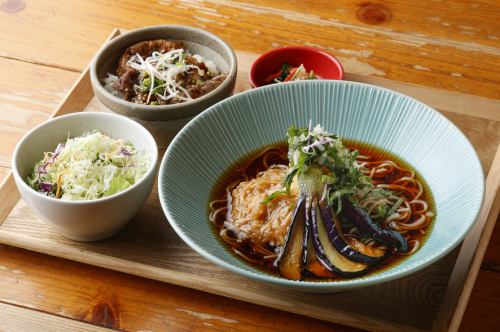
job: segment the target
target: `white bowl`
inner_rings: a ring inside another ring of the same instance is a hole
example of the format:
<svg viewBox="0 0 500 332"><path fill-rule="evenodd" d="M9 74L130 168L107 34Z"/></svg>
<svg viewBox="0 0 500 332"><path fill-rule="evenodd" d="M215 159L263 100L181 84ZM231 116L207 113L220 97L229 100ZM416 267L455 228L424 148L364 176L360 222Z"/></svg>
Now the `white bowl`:
<svg viewBox="0 0 500 332"><path fill-rule="evenodd" d="M120 231L142 206L152 190L156 173L158 154L156 142L150 133L138 123L123 116L108 113L86 112L61 116L50 120L38 126L25 135L17 145L15 149L12 161L12 170L17 187L24 201L43 219L68 238L79 241L95 241L110 237ZM137 182L125 190L108 197L85 201L70 201L57 199L43 195L29 187L25 181L33 169L35 163L43 158L44 152L54 151L58 144L66 141L68 136L75 137L92 130L97 130L113 138L121 138L132 143L138 150L144 150L149 154L151 162L146 174Z"/></svg>

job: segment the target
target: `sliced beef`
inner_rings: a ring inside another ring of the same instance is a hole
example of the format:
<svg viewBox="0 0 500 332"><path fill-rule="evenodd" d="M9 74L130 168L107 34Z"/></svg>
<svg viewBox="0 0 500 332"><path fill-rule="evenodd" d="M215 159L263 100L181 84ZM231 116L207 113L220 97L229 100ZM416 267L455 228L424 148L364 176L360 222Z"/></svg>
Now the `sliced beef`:
<svg viewBox="0 0 500 332"><path fill-rule="evenodd" d="M130 57L138 53L141 57L145 58L151 55L154 51L165 53L171 50L185 48L182 42L173 41L167 40L159 39L155 40L140 42L131 46L127 48L123 55L121 57L118 64L117 71L117 75L120 76L129 68L126 64Z"/></svg>
<svg viewBox="0 0 500 332"><path fill-rule="evenodd" d="M137 81L139 76L139 72L137 70L127 67L125 71L118 78L118 79L114 85L114 88L122 92L125 100L131 100L135 95L134 85Z"/></svg>
<svg viewBox="0 0 500 332"><path fill-rule="evenodd" d="M212 78L197 85L191 86L188 89L189 94L190 92L191 97L195 99L200 97L214 90L226 79L227 75L223 74L221 74Z"/></svg>
<svg viewBox="0 0 500 332"><path fill-rule="evenodd" d="M122 92L124 99L140 104L147 104L148 92L141 92L134 89L134 85L139 85L140 73L136 70L131 68L126 64L132 55L138 54L145 59L155 51L165 53L174 49L179 49L184 48L182 42L158 39L160 40L145 41L130 46L121 57L118 64L116 72L118 79L114 85L114 88ZM195 65L204 71L203 75L199 74L197 69L192 69L183 74L179 79L182 86L187 89L193 99L200 97L216 89L225 79L226 75L222 74L214 77L209 73L205 63L200 63L193 57L188 55L184 58L187 64ZM153 94L149 100L149 104L153 103L159 105L176 104L184 101L175 97L165 101Z"/></svg>

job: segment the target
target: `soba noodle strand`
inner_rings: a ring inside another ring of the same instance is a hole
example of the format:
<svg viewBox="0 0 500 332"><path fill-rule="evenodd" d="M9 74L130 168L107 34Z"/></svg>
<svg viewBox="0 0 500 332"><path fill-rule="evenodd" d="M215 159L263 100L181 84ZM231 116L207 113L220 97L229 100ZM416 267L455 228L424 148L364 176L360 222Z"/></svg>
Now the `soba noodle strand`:
<svg viewBox="0 0 500 332"><path fill-rule="evenodd" d="M262 237L250 236L244 226L255 222L250 218L233 219L235 214L231 207L233 202L229 202L228 198L246 203L239 205L239 209L244 208L246 214L264 207L260 205L267 192L259 191L276 185L282 180L265 176L267 171L286 173L286 165L273 165L273 161L280 160L286 162L286 151L275 147L269 147L262 151L240 168L241 172L241 177L225 187L226 197L210 202L210 214L209 218L220 230L221 239L228 243L236 254L246 260L255 264L271 266L272 262L276 259L276 252L282 241L278 243L264 241ZM381 191L383 195L368 195L359 199L359 203L369 214L374 219L378 218L378 211L381 206L392 212L381 222L405 235L409 245L409 252L404 255L410 255L419 249L421 243L421 239L426 233L426 229L434 216L433 212L429 208L429 204L423 199L424 191L422 184L417 180L414 172L399 166L391 160L375 160L372 156L360 155L355 159L358 166L362 169L364 174L370 176L375 189ZM284 239L291 217L292 207L281 204L274 204L271 208L268 221L270 227L262 226L262 231L275 231L281 227L281 235ZM387 248L370 238L365 238L362 243L378 248ZM358 232L355 228L351 228L344 236L349 237L356 237Z"/></svg>

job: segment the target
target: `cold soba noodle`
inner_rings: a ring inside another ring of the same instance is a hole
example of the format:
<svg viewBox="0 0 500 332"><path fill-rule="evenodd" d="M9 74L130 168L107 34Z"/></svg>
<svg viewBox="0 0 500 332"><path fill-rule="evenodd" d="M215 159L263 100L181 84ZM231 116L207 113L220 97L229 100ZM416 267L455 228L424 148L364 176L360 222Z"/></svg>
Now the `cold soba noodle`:
<svg viewBox="0 0 500 332"><path fill-rule="evenodd" d="M275 271L289 279L300 280L307 276L333 278L351 278L366 274L400 257L413 254L421 246L434 215L431 208L431 196L413 170L373 149L351 144L344 146L341 139L324 131L318 126L312 130L292 127L288 134L288 144L268 147L232 168L223 179L228 184L223 191L215 192L210 205L210 220L218 229L221 239L228 243L236 254L246 260Z"/></svg>

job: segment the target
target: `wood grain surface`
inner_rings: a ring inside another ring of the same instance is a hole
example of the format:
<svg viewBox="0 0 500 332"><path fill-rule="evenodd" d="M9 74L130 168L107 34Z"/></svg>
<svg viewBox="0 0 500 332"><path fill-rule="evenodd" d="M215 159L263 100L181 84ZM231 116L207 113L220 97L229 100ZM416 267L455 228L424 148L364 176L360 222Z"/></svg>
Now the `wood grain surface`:
<svg viewBox="0 0 500 332"><path fill-rule="evenodd" d="M115 329L124 329L134 331L177 331L196 330L217 331L225 328L237 331L274 331L278 330L299 331L328 331L334 328L339 331L355 331L353 329L250 304L231 299L145 279L40 254L29 253L24 250L6 246L0 246L0 253L2 260L0 267L0 277L3 284L0 302L13 303L18 306L49 312L65 317ZM29 257L27 262L24 257Z"/></svg>
<svg viewBox="0 0 500 332"><path fill-rule="evenodd" d="M494 98L500 97L499 60L500 56L498 20L500 4L494 0L478 2L460 1L386 1L376 2L343 0L332 3L324 0L296 1L260 0L254 1L202 0L176 1L163 0L157 1L100 1L64 1L38 0L27 1L25 9L0 21L0 30L13 32L2 36L0 47L4 56L32 61L75 71L81 71L112 29L118 26L128 29L149 25L169 23L201 27L216 34L229 41L233 48L259 54L273 47L294 44L310 45L324 49L339 57L348 71L410 82ZM46 38L32 38L35 34ZM30 40L21 44L19 40Z"/></svg>
<svg viewBox="0 0 500 332"><path fill-rule="evenodd" d="M10 305L0 302L0 330L5 331L9 331L24 332L42 330L56 332L60 331L89 332L93 331L98 332L113 331L109 329L98 327L93 324L89 324L70 319L64 318L59 316L48 314L28 308L24 308L16 305Z"/></svg>
<svg viewBox="0 0 500 332"><path fill-rule="evenodd" d="M10 168L6 167L0 166L0 182L6 177L10 170Z"/></svg>
<svg viewBox="0 0 500 332"><path fill-rule="evenodd" d="M462 129L475 128L472 132L485 169L489 168L493 156L484 143L499 135L496 119L499 108L489 101L499 98L500 25L498 21L500 6L497 1L428 1L330 2L321 0L300 2L266 1L126 1L35 1L5 0L0 2L0 26L5 33L0 38L0 58L3 78L0 82L0 178L5 176L14 144L27 130L47 118L61 100L112 28L120 26L128 29L146 25L168 23L192 25L206 29L224 38L236 49L258 54L280 45L303 44L320 47L339 57L352 76L360 75L368 81L386 79L398 86L398 81L491 98L477 100L477 115L457 125ZM210 327L243 330L254 328L281 330L336 330L341 331L349 329L261 307L202 293L8 247L1 246L0 265L17 264L30 271L23 276L24 283L13 282L7 287L0 287L0 302L9 306L11 312L22 312L23 316L36 317L39 312L28 308L37 302L37 310L45 312L35 326L52 326L53 316L92 322L91 315L83 318L71 311L75 303L88 312L96 302L81 300L96 294L114 293L117 289L114 283L105 283L110 278L120 285L118 294L125 294L127 306L118 308L117 313L135 315L136 326L129 319L120 325L121 330L161 330L170 327L180 330L203 330ZM493 331L498 325L499 302L500 228L497 222L463 320L461 330ZM172 303L177 303L183 296L195 303L181 311L173 310ZM462 95L456 95L456 111L445 115L457 123ZM220 324L212 315L240 321L236 326ZM95 311L97 316L109 317L109 306L103 306ZM13 270L0 268L1 281ZM236 307L247 319L242 321L231 309ZM46 301L36 301L36 292L43 292ZM171 289L182 289L185 293L176 292ZM102 288L91 288L95 283ZM143 289L151 290L145 296ZM137 321L145 323L138 327ZM60 324L69 324L63 319Z"/></svg>
<svg viewBox="0 0 500 332"><path fill-rule="evenodd" d="M65 71L57 68L53 68L16 60L0 57L0 65L3 79L0 80L0 102L2 106L0 113L0 129L2 140L0 147L0 166L10 166L11 155L18 140L30 129L46 120L69 90L78 77L79 73Z"/></svg>
<svg viewBox="0 0 500 332"><path fill-rule="evenodd" d="M189 249L168 226L160 208L155 188L147 203L126 229L112 239L96 243L76 243L60 236L41 220L21 201L16 206L0 227L0 242L57 256L171 283L189 287L292 312L306 314L313 317L368 329L397 331L403 328L430 329L440 308L458 249L439 262L420 272L394 282L359 290L330 295L309 295L305 299L303 294L286 292L281 289L270 288L229 273L203 259ZM500 131L500 121L481 119L493 124L491 134L475 135L475 126L469 126L477 118L470 108L478 103L472 98L462 111L457 110L448 94L439 90L427 90L423 97L430 100L450 99L450 103L442 103L440 111L449 115L457 115L455 124L464 126L464 131L479 152L482 160L491 160L497 149L480 149L485 136L491 146L498 146L500 136L494 134ZM110 111L91 96L88 73L85 71L55 114L81 111ZM255 56L247 54L238 54L240 67L237 91L248 89L248 81L242 79ZM141 123L150 129L162 150L168 145L169 139L160 123L142 121ZM457 299L451 298L444 315L444 328L448 324L446 320L449 315L453 314ZM398 88L388 81L377 79L377 85ZM497 159L490 173L496 174L500 164ZM456 285L452 290L459 297L461 286ZM463 249L472 253L475 245L471 244ZM382 313L377 309L384 305L387 309ZM492 109L498 102L490 100ZM489 181L498 181L494 175ZM480 235L482 225L477 227ZM408 88L410 95L414 92Z"/></svg>

